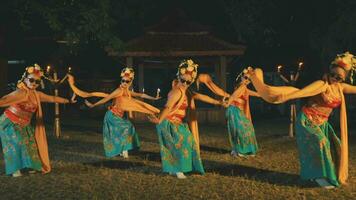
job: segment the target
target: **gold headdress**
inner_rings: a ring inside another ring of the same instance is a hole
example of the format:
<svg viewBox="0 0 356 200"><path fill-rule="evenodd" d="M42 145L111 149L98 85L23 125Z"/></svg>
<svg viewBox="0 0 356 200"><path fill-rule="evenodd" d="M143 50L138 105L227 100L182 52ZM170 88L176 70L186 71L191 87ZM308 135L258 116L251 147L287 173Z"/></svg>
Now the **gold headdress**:
<svg viewBox="0 0 356 200"><path fill-rule="evenodd" d="M28 76L26 75L33 74L41 78L44 77L44 73L40 66L39 65L35 63L32 67L32 65L25 68L25 71L22 76L20 80L18 81L17 86L19 87L20 84L23 84L24 79ZM43 82L41 82L41 86L43 89L44 85L43 87Z"/></svg>
<svg viewBox="0 0 356 200"><path fill-rule="evenodd" d="M189 59L187 60L183 60L179 65L177 74L176 74L178 78L180 75L189 74L190 74L194 80L195 80L197 76L197 72L198 64L194 63L193 60Z"/></svg>
<svg viewBox="0 0 356 200"><path fill-rule="evenodd" d="M340 67L344 69L344 70L348 72L349 71L356 67L356 59L354 55L349 53L350 52L346 52L342 54L337 54L336 58L331 62L331 67Z"/></svg>
<svg viewBox="0 0 356 200"><path fill-rule="evenodd" d="M43 77L44 73L40 66L37 64L32 65L34 66L30 66L26 67L26 72L24 73L30 74L34 74L40 77Z"/></svg>
<svg viewBox="0 0 356 200"><path fill-rule="evenodd" d="M331 63L331 68L335 67L339 67L345 70L347 73L351 71L350 78L352 85L353 83L353 76L356 70L356 57L352 54L348 52L344 52L346 53L339 54L338 53L336 57Z"/></svg>
<svg viewBox="0 0 356 200"><path fill-rule="evenodd" d="M126 68L122 69L120 76L121 78L126 77L131 79L132 81L134 78L134 69L131 67L124 67Z"/></svg>

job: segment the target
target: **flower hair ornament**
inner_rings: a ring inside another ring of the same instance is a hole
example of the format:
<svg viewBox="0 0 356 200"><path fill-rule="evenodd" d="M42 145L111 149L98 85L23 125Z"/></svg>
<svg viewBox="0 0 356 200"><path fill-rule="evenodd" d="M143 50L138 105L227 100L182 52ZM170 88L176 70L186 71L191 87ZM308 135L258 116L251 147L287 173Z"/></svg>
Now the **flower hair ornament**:
<svg viewBox="0 0 356 200"><path fill-rule="evenodd" d="M339 54L338 53L336 57L331 63L331 64L330 68L335 67L339 67L343 69L348 73L351 71L350 77L351 83L352 85L353 83L353 77L355 73L356 69L356 57L352 54L348 52L344 52L346 53Z"/></svg>
<svg viewBox="0 0 356 200"><path fill-rule="evenodd" d="M179 65L177 74L176 74L178 78L182 75L188 74L192 76L192 77L194 81L197 77L198 68L198 64L194 63L193 60L189 59L187 60L183 60Z"/></svg>
<svg viewBox="0 0 356 200"><path fill-rule="evenodd" d="M22 84L23 84L24 79L28 76L28 75L33 74L41 78L43 77L46 78L44 75L44 71L42 69L39 65L35 63L33 66L29 66L25 68L25 72L23 74L20 80L19 80L17 85L18 87ZM44 84L42 80L41 81L41 87L44 88Z"/></svg>
<svg viewBox="0 0 356 200"><path fill-rule="evenodd" d="M122 69L120 76L122 78L126 77L127 78L128 78L132 80L134 79L134 69L131 67L124 67L126 68Z"/></svg>

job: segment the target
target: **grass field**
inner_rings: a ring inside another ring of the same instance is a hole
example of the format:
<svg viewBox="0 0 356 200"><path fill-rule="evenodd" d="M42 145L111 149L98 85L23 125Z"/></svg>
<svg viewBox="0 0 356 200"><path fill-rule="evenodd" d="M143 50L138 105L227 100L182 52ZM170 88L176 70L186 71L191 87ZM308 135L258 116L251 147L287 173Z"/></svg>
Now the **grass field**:
<svg viewBox="0 0 356 200"><path fill-rule="evenodd" d="M207 173L203 176L196 174L189 174L187 179L181 180L161 172L159 149L157 138L154 126L149 124L136 124L142 142L140 151L130 152L130 159L124 159L120 157L112 159L105 159L103 150L101 130L101 120L64 122L62 138L58 140L50 136L49 140L50 154L54 171L47 175L35 174L26 174L22 177L14 178L4 175L4 163L1 153L0 186L0 199L157 199L351 199L356 198L356 158L355 137L350 137L350 177L347 185L337 189L327 190L316 187L314 183L301 181L298 176L299 166L295 140L287 137L288 121L275 119L273 120L256 120L255 127L260 150L256 158L234 158L229 155L229 145L225 126L219 125L212 126L200 125L201 146L203 163ZM53 135L50 127L47 135ZM355 135L355 128L349 130Z"/></svg>

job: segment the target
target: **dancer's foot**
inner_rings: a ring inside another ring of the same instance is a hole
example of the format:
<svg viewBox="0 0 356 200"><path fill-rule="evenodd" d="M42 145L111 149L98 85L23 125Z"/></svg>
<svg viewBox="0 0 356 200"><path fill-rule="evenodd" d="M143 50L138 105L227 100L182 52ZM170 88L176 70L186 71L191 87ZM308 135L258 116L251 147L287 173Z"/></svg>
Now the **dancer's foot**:
<svg viewBox="0 0 356 200"><path fill-rule="evenodd" d="M178 179L186 179L187 178L184 174L183 172L177 172L176 175Z"/></svg>
<svg viewBox="0 0 356 200"><path fill-rule="evenodd" d="M335 188L335 186L329 183L326 179L322 178L318 178L320 179L315 179L315 180L319 185L319 186L324 188L327 189L331 189Z"/></svg>
<svg viewBox="0 0 356 200"><path fill-rule="evenodd" d="M233 150L231 152L231 156L236 157L237 157L237 152Z"/></svg>
<svg viewBox="0 0 356 200"><path fill-rule="evenodd" d="M129 156L128 155L128 151L126 150L122 152L122 157L124 158L128 158Z"/></svg>
<svg viewBox="0 0 356 200"><path fill-rule="evenodd" d="M15 171L12 175L12 177L18 177L22 176L22 174L20 170Z"/></svg>
<svg viewBox="0 0 356 200"><path fill-rule="evenodd" d="M247 156L243 154L237 153L238 158L239 157L246 158Z"/></svg>

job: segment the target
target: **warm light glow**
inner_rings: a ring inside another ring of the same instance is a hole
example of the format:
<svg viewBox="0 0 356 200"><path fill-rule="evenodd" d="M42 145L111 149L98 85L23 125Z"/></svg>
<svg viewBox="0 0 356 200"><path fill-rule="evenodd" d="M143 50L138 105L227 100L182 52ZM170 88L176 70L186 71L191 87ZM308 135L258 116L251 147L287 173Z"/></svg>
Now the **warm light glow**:
<svg viewBox="0 0 356 200"><path fill-rule="evenodd" d="M72 68L70 67L68 67L68 72L71 72Z"/></svg>
<svg viewBox="0 0 356 200"><path fill-rule="evenodd" d="M298 67L298 69L301 69L304 63L303 62L299 62Z"/></svg>
<svg viewBox="0 0 356 200"><path fill-rule="evenodd" d="M46 71L49 72L50 72L51 68L52 67L48 65Z"/></svg>
<svg viewBox="0 0 356 200"><path fill-rule="evenodd" d="M283 66L282 65L278 65L277 67L277 71L280 72L281 72L281 70Z"/></svg>
<svg viewBox="0 0 356 200"><path fill-rule="evenodd" d="M160 88L158 88L157 91L156 96L159 97L160 92Z"/></svg>

